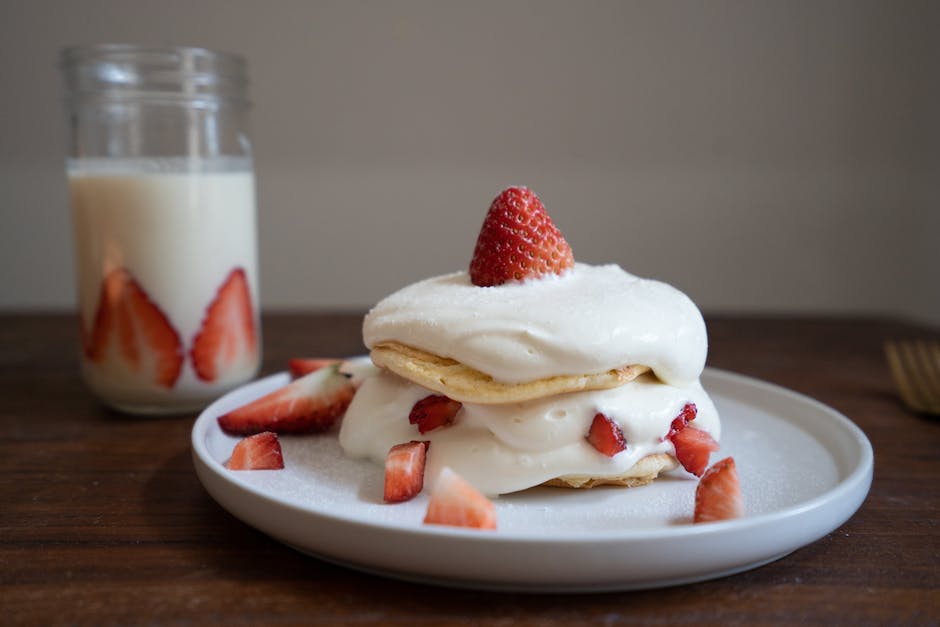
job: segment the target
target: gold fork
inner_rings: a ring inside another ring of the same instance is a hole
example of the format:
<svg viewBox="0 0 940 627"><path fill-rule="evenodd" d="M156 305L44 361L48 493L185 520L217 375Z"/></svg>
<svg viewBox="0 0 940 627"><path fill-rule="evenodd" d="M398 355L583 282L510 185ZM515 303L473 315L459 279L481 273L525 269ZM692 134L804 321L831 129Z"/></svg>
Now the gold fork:
<svg viewBox="0 0 940 627"><path fill-rule="evenodd" d="M921 340L912 341L889 341L885 343L885 351L892 375L905 405L914 412L936 415L940 415L940 343Z"/></svg>

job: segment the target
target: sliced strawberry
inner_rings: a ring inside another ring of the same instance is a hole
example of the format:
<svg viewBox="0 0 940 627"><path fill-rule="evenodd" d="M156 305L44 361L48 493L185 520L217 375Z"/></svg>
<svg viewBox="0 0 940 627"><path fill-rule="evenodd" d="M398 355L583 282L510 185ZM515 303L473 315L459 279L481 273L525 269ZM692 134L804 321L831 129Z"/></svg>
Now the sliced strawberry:
<svg viewBox="0 0 940 627"><path fill-rule="evenodd" d="M711 452L719 450L719 446L709 433L690 426L677 432L669 438L674 445L676 458L685 470L697 476L701 477L707 466Z"/></svg>
<svg viewBox="0 0 940 627"><path fill-rule="evenodd" d="M226 464L227 468L231 470L260 470L283 469L284 465L281 447L276 434L272 432L263 432L245 438L238 442L233 450L232 455Z"/></svg>
<svg viewBox="0 0 940 627"><path fill-rule="evenodd" d="M324 367L339 363L340 359L330 358L293 358L288 360L288 369L292 378L295 379L316 371Z"/></svg>
<svg viewBox="0 0 940 627"><path fill-rule="evenodd" d="M692 421L697 417L697 406L693 403L686 403L676 418L672 421L669 432L666 437L670 438L683 429Z"/></svg>
<svg viewBox="0 0 940 627"><path fill-rule="evenodd" d="M121 267L109 272L103 280L91 333L83 334L85 339L85 353L89 360L99 364L105 364L109 354L120 361L124 369L160 386L171 388L175 385L181 371L184 359L182 342L177 332L161 309L154 303L129 271Z"/></svg>
<svg viewBox="0 0 940 627"><path fill-rule="evenodd" d="M570 247L545 210L543 205L534 192L525 187L510 187L499 194L492 203L482 225L469 268L470 279L474 285L486 287L540 276L551 273L560 274L575 264Z"/></svg>
<svg viewBox="0 0 940 627"><path fill-rule="evenodd" d="M452 423L457 413L462 407L461 403L442 395L430 395L416 402L409 415L409 422L418 426L419 433L423 434L442 426Z"/></svg>
<svg viewBox="0 0 940 627"><path fill-rule="evenodd" d="M423 523L477 528L482 529L496 529L497 525L495 505L474 487L449 468L444 467L439 474L432 491Z"/></svg>
<svg viewBox="0 0 940 627"><path fill-rule="evenodd" d="M82 324L82 338L85 357L99 364L104 361L112 333L116 328L117 307L120 300L121 284L127 271L122 269L110 271L105 277L102 283L90 332Z"/></svg>
<svg viewBox="0 0 940 627"><path fill-rule="evenodd" d="M190 356L196 374L202 381L215 382L227 372L251 370L257 358L257 334L250 291L245 270L239 267L232 270L222 284L213 300L208 307L200 328L194 336Z"/></svg>
<svg viewBox="0 0 940 627"><path fill-rule="evenodd" d="M384 493L384 500L390 503L407 501L411 499L421 491L423 486L427 446L427 442L412 441L394 446L390 449L385 462Z"/></svg>
<svg viewBox="0 0 940 627"><path fill-rule="evenodd" d="M743 515L743 499L735 463L732 457L728 457L717 462L704 473L696 489L694 519L694 523L719 521L736 518Z"/></svg>
<svg viewBox="0 0 940 627"><path fill-rule="evenodd" d="M588 434L586 438L599 452L611 458L618 453L626 449L627 444L623 433L619 425L609 417L602 413L597 413L593 420Z"/></svg>
<svg viewBox="0 0 940 627"><path fill-rule="evenodd" d="M298 433L323 431L331 427L345 411L356 391L349 378L339 372L339 364L334 364L293 381L284 387L219 417L218 421L221 428L228 433L248 435L265 431L280 433Z"/></svg>
<svg viewBox="0 0 940 627"><path fill-rule="evenodd" d="M130 365L135 370L139 368L141 359L141 351L136 338L135 323L129 305L131 298L131 293L135 291L130 288L130 283L123 286L123 295L115 310L115 317L119 350L126 364Z"/></svg>

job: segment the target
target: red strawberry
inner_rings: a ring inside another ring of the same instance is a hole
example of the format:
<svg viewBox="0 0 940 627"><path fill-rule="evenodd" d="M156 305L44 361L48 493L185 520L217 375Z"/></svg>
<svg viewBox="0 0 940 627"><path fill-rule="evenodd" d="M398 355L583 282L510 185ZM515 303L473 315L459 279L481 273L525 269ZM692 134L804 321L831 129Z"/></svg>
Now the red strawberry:
<svg viewBox="0 0 940 627"><path fill-rule="evenodd" d="M250 291L244 269L239 267L232 270L219 289L215 297L208 307L200 328L194 337L190 355L195 372L199 379L209 382L217 381L228 370L251 369L257 357L257 335Z"/></svg>
<svg viewBox="0 0 940 627"><path fill-rule="evenodd" d="M696 489L695 502L694 523L711 522L736 518L743 515L743 499L735 463L732 457L728 457L717 462L704 473Z"/></svg>
<svg viewBox="0 0 940 627"><path fill-rule="evenodd" d="M328 358L293 358L288 360L288 368L292 378L295 379L318 370L324 367L339 363L340 359Z"/></svg>
<svg viewBox="0 0 940 627"><path fill-rule="evenodd" d="M544 207L534 192L525 187L510 187L498 195L491 204L480 231L469 270L472 284L483 287L499 285L514 280L518 281L551 273L558 274L575 265L572 252L568 244L546 212Z"/></svg>
<svg viewBox="0 0 940 627"><path fill-rule="evenodd" d="M693 403L686 403L678 415L672 422L666 438L670 438L683 429L692 421L697 417L697 406Z"/></svg>
<svg viewBox="0 0 940 627"><path fill-rule="evenodd" d="M707 466L711 452L719 449L717 442L706 432L693 427L689 426L669 437L675 448L675 456L685 470L697 476L701 477Z"/></svg>
<svg viewBox="0 0 940 627"><path fill-rule="evenodd" d="M105 280L102 284L92 321L90 331L83 313L79 312L79 320L81 345L85 358L92 361L99 362L103 357L106 347L107 337L113 324L110 318L110 313L105 306Z"/></svg>
<svg viewBox="0 0 940 627"><path fill-rule="evenodd" d="M233 450L232 455L226 464L227 468L231 470L268 470L283 469L284 465L281 447L276 434L272 432L263 432L245 438L238 442Z"/></svg>
<svg viewBox="0 0 940 627"><path fill-rule="evenodd" d="M444 425L452 423L456 414L462 407L461 403L442 395L430 395L416 402L411 411L409 417L409 423L418 425L419 433L423 434Z"/></svg>
<svg viewBox="0 0 940 627"><path fill-rule="evenodd" d="M586 438L599 452L611 458L618 453L626 449L627 444L620 426L614 421L602 413L597 413L593 420L588 434Z"/></svg>
<svg viewBox="0 0 940 627"><path fill-rule="evenodd" d="M384 500L390 503L410 500L422 490L423 486L427 446L427 442L412 441L412 442L395 445L390 449L385 462L384 493Z"/></svg>
<svg viewBox="0 0 940 627"><path fill-rule="evenodd" d="M469 483L446 466L440 472L433 488L424 520L425 524L434 524L469 527L483 529L496 529L497 523L496 513L494 504Z"/></svg>
<svg viewBox="0 0 940 627"><path fill-rule="evenodd" d="M117 339L115 354L128 371L140 374L147 380L168 388L173 387L181 372L183 361L183 348L179 335L170 323L167 317L149 297L130 272L123 268L117 268L109 272L103 281L91 333L84 334L86 357L95 363L104 364L113 341Z"/></svg>
<svg viewBox="0 0 940 627"><path fill-rule="evenodd" d="M293 381L284 387L219 417L218 421L221 428L228 433L248 435L266 431L281 433L299 433L324 431L331 427L347 408L355 392L354 387L347 376L340 373L338 364L334 364Z"/></svg>

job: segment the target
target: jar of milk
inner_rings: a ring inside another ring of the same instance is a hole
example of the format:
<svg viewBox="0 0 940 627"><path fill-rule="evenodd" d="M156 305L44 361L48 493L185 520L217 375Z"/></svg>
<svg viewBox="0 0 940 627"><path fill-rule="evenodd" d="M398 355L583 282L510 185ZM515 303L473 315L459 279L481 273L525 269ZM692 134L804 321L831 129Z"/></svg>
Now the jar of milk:
<svg viewBox="0 0 940 627"><path fill-rule="evenodd" d="M236 55L197 48L158 48L129 45L96 45L65 49L61 56L69 124L68 176L75 243L82 372L89 387L109 406L131 413L174 413L199 409L220 394L256 376L261 352L254 174L248 128L247 74L245 61Z"/></svg>

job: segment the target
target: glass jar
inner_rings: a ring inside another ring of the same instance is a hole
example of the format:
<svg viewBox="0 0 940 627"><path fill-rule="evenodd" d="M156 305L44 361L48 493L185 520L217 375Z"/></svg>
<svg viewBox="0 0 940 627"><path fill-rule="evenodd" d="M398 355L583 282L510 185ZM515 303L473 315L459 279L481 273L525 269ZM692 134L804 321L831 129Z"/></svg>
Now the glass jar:
<svg viewBox="0 0 940 627"><path fill-rule="evenodd" d="M128 413L174 413L199 409L224 392L256 376L261 355L254 173L248 127L247 72L244 60L235 55L196 48L158 48L108 44L65 49L60 56L66 87L69 147L66 169L70 190L75 249L82 371L88 386L108 405Z"/></svg>

